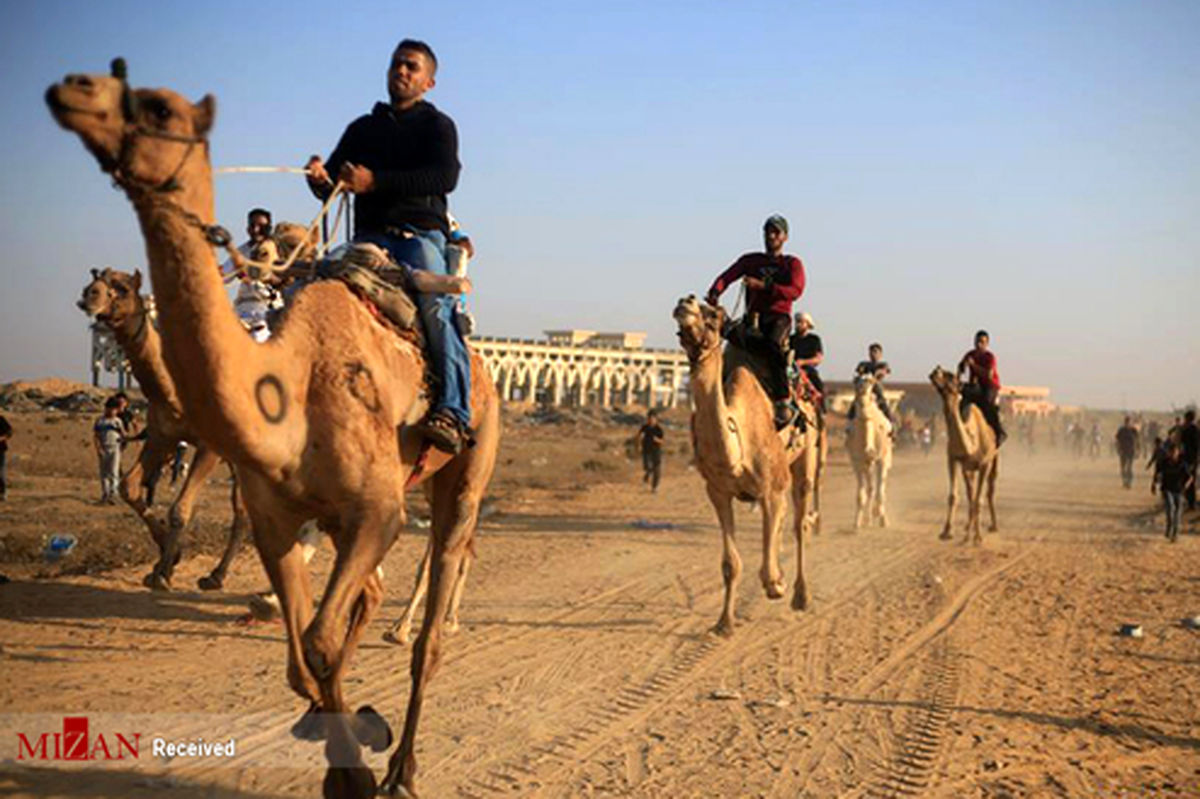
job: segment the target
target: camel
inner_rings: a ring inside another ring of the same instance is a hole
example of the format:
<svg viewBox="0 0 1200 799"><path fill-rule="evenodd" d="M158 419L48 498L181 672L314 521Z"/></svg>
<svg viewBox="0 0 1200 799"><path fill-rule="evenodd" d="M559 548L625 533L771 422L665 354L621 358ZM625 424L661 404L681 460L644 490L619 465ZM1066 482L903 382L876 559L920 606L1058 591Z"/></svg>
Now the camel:
<svg viewBox="0 0 1200 799"><path fill-rule="evenodd" d="M228 242L228 234L214 226L213 189L207 137L215 117L215 101L210 94L195 104L167 89L131 89L125 79L124 61L115 61L112 75L70 75L47 90L46 101L59 126L75 134L133 204L145 242L160 320L163 355L187 419L204 441L237 469L258 553L284 608L290 687L310 705L292 730L299 738L324 739L327 768L322 788L326 797L376 796L376 777L362 760L362 744L384 752L393 740L387 722L367 705L350 714L341 683L369 619L383 601L383 586L375 571L406 521L405 489L408 482L433 481L429 600L411 658L412 685L401 741L392 754L380 790L387 795L413 795L416 769L415 740L428 682L441 660L443 618L493 468L500 434L498 395L477 352L472 354L471 418L475 446L453 455L431 450L413 428L428 412L424 356L417 345L386 327L342 281L319 281L298 290L276 334L264 344L250 344L224 293L212 245ZM297 528L314 517L332 538L337 558L315 616L309 578L296 537Z"/></svg>
<svg viewBox="0 0 1200 799"><path fill-rule="evenodd" d="M940 539L949 541L952 537L951 530L957 502L956 485L956 467L961 468L969 504L969 515L965 528L966 533L963 543L973 540L976 545L983 541L980 533L981 498L985 484L991 521L989 531L996 531L998 527L994 500L999 464L998 447L995 433L977 406L968 406L965 420L960 412L961 396L961 385L957 376L943 369L939 365L931 372L929 379L941 397L948 435L947 460L950 485L949 489L947 517Z"/></svg>
<svg viewBox="0 0 1200 799"><path fill-rule="evenodd" d="M122 495L145 522L161 552L158 565L146 579L147 586L162 590L169 588L173 567L179 558L178 535L189 526L197 493L220 461L186 428L171 379L163 362L158 331L149 321L146 300L140 294L141 274L92 269L92 280L84 289L78 307L111 328L150 404L147 423L149 441L160 442L153 446L145 446L134 468L122 479ZM165 534L150 513L148 499L143 498L141 475L157 475L181 440L197 446L192 467L168 515L169 529ZM231 498L234 520L224 554L214 571L198 580L202 590L220 590L229 566L239 549L247 517L239 499L235 474ZM412 623L428 582L430 549L428 545L417 572L416 586L405 611L385 636L385 640L402 645L409 642ZM474 546L469 546L448 606L444 630L451 634L459 629L458 611ZM277 617L282 613L277 596L271 594L251 596L251 615L261 619ZM315 552L315 544L302 538L304 563L310 562ZM276 231L300 227L281 222ZM171 557L163 553L167 550L175 552Z"/></svg>
<svg viewBox="0 0 1200 799"><path fill-rule="evenodd" d="M169 590L174 568L180 556L179 539L191 522L197 497L206 480L220 463L220 458L199 439L186 423L175 387L162 358L162 342L150 316L150 309L140 293L141 272L131 274L110 269L92 269L92 279L84 288L78 306L89 316L107 325L124 353L149 405L146 430L147 438L137 460L121 479L121 496L146 525L159 551L159 560L145 580L146 586L159 590ZM143 484L144 477L155 481L164 466L173 456L180 441L196 447L191 467L167 515L166 528L153 517ZM202 590L220 590L229 566L240 547L246 522L246 513L240 501L235 478L231 493L233 520L225 550L217 566L197 583Z"/></svg>
<svg viewBox="0 0 1200 799"><path fill-rule="evenodd" d="M811 597L806 578L805 536L814 520L807 506L816 482L819 452L816 416L811 407L801 407L810 422L802 434L796 426L775 431L773 407L742 350L731 347L723 354L721 330L726 316L722 308L699 303L693 295L679 301L674 311L680 342L689 359L693 411L691 423L696 462L723 531L722 573L725 587L722 612L712 632L729 638L734 632L734 598L743 565L735 544L733 499L757 503L763 514L762 538L763 556L760 576L767 598L778 599L784 595L785 583L779 564L780 537L787 510L789 488L794 502L794 529L797 546L797 570L791 605L797 611L808 607Z"/></svg>
<svg viewBox="0 0 1200 799"><path fill-rule="evenodd" d="M876 402L874 391L875 379L872 374L861 374L855 378L855 420L847 446L853 470L857 479L857 494L855 524L856 530L876 519L881 527L887 527L886 502L886 483L892 460L892 440L889 432L891 426Z"/></svg>

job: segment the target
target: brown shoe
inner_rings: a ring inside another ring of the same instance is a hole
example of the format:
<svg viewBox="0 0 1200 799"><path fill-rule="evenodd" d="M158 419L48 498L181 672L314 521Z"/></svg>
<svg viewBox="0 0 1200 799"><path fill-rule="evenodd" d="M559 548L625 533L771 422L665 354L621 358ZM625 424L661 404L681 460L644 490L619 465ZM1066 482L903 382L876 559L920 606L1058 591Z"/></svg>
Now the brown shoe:
<svg viewBox="0 0 1200 799"><path fill-rule="evenodd" d="M422 423L417 428L418 432L436 448L441 451L454 455L461 453L468 443L468 432L462 424L449 411L441 410L433 413Z"/></svg>

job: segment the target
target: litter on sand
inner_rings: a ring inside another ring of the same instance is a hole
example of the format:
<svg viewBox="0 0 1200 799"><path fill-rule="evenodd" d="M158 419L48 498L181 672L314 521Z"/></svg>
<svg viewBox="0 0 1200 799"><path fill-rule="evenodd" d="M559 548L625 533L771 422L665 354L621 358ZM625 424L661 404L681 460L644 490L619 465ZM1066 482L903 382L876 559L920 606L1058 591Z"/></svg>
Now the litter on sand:
<svg viewBox="0 0 1200 799"><path fill-rule="evenodd" d="M1193 616L1182 619L1181 623L1184 627L1195 630L1200 630L1200 614L1198 614Z"/></svg>
<svg viewBox="0 0 1200 799"><path fill-rule="evenodd" d="M1122 624L1120 630L1120 635L1125 637L1138 638L1144 638L1144 632L1143 627L1139 624Z"/></svg>
<svg viewBox="0 0 1200 799"><path fill-rule="evenodd" d="M43 552L44 559L49 562L54 562L69 554L75 547L77 543L77 538L73 535L67 534L50 536L47 540Z"/></svg>
<svg viewBox="0 0 1200 799"><path fill-rule="evenodd" d="M741 694L738 692L725 689L715 689L709 695L711 699L726 701L737 700L741 698Z"/></svg>
<svg viewBox="0 0 1200 799"><path fill-rule="evenodd" d="M643 519L635 519L630 522L630 526L635 529L646 530L674 530L678 528L676 524L669 522L660 522Z"/></svg>

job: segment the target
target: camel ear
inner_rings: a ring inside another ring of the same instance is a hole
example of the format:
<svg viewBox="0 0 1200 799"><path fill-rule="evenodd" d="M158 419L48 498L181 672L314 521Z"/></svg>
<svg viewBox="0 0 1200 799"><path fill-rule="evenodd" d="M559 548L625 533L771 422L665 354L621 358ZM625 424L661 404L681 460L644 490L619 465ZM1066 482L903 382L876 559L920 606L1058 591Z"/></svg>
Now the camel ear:
<svg viewBox="0 0 1200 799"><path fill-rule="evenodd" d="M142 283L142 277L139 269L135 271L132 276L131 282L135 292L140 290Z"/></svg>
<svg viewBox="0 0 1200 799"><path fill-rule="evenodd" d="M94 280L99 278L100 274L99 270L95 268L90 268L90 272L93 279Z"/></svg>
<svg viewBox="0 0 1200 799"><path fill-rule="evenodd" d="M216 105L215 97L211 94L206 94L201 100L193 105L193 113L195 132L196 136L206 136L215 121Z"/></svg>
<svg viewBox="0 0 1200 799"><path fill-rule="evenodd" d="M107 282L108 282L110 278L112 273L112 268L106 267L100 274L100 278Z"/></svg>

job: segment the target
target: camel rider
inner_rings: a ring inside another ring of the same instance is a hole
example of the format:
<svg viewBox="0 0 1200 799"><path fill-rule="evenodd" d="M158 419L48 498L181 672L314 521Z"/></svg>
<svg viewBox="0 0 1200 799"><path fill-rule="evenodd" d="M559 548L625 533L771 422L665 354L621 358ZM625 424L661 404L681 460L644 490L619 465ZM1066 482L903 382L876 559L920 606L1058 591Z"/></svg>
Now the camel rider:
<svg viewBox="0 0 1200 799"><path fill-rule="evenodd" d="M234 307L239 319L256 342L263 342L269 338L268 313L282 307L282 297L270 282L271 274L264 268L278 261L278 248L271 236L272 228L271 212L263 208L254 208L247 214L247 229L248 241L237 248L238 255L226 261L221 268L222 274L225 278L236 273L240 279L234 301Z"/></svg>
<svg viewBox="0 0 1200 799"><path fill-rule="evenodd" d="M457 132L453 121L422 98L434 85L438 59L426 43L405 39L394 49L386 76L390 103L377 103L370 114L358 118L347 127L327 163L314 155L307 164L309 186L317 197L325 199L333 188L332 173L355 194L354 241L373 243L388 251L398 263L443 275L448 271L445 251L450 232L447 214L447 196L456 186L461 168L458 158ZM470 362L466 345L453 320L457 297L451 294L419 294L417 298L426 337L430 368L435 378L437 399L419 430L436 448L456 454L470 441Z"/></svg>
<svg viewBox="0 0 1200 799"><path fill-rule="evenodd" d="M874 342L868 346L868 359L858 363L855 369L855 376L870 375L874 378L873 392L876 404L887 419L890 425L890 432L893 436L898 427L890 406L885 397L882 385L882 381L891 373L889 364L882 359L884 349L880 343ZM846 418L851 421L856 417L855 408L852 404Z"/></svg>
<svg viewBox="0 0 1200 799"><path fill-rule="evenodd" d="M805 273L801 260L796 256L783 254L783 247L788 239L788 223L781 215L773 215L764 222L763 231L765 251L745 254L718 276L708 291L706 300L716 306L723 291L740 277L746 290L747 315L761 334L770 371L769 384L764 387L774 404L775 423L778 428L786 426L794 417L795 409L791 403L787 377L788 351L792 305L802 295L805 285Z"/></svg>
<svg viewBox="0 0 1200 799"><path fill-rule="evenodd" d="M974 348L966 353L960 361L957 368L957 374L961 377L964 372L968 372L968 382L963 388L962 395L963 403L977 405L997 435L997 447L1008 437L1002 426L999 414L998 397L1000 386L996 357L989 349L990 337L986 330L978 330L975 336Z"/></svg>
<svg viewBox="0 0 1200 799"><path fill-rule="evenodd" d="M793 357L793 365L798 369L802 370L815 391L820 395L819 408L823 413L825 407L825 388L817 368L823 359L823 348L821 338L813 332L815 324L811 315L804 312L795 315L795 331L790 340L790 346Z"/></svg>

